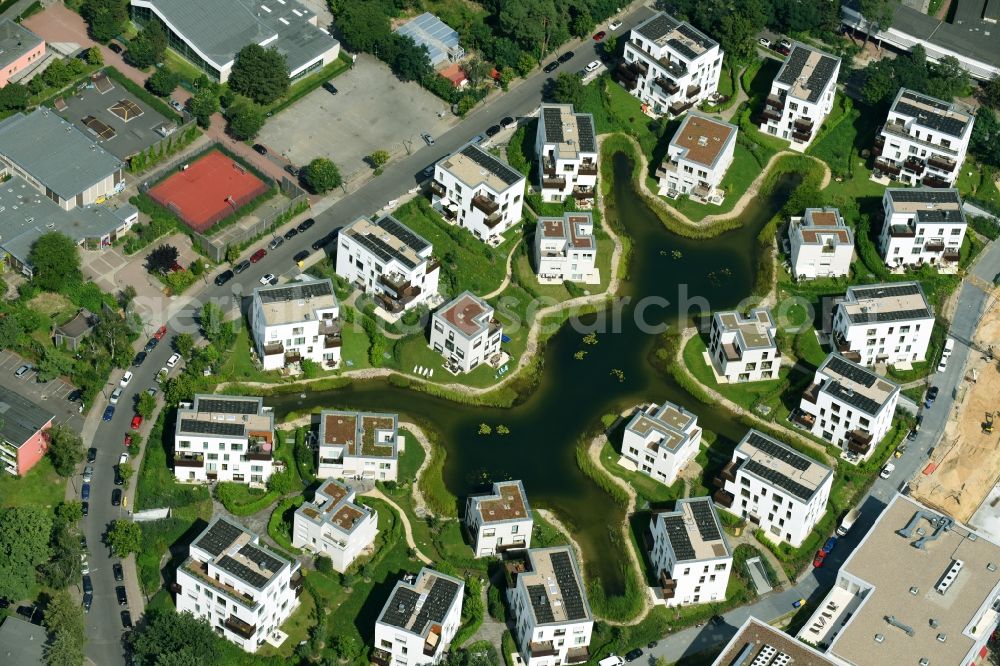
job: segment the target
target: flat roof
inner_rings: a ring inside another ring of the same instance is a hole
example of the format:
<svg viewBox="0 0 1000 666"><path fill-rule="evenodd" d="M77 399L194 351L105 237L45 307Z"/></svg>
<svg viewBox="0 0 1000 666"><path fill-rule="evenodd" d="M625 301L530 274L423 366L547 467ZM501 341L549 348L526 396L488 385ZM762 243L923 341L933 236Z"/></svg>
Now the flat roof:
<svg viewBox="0 0 1000 666"><path fill-rule="evenodd" d="M933 664L961 664L979 656L969 654L977 641L972 636L978 622L980 635L995 625L995 611L990 610L1000 590L1000 547L967 527L906 497L897 494L842 566L840 573L863 581L866 594L828 650L832 654L851 663L916 664L925 657ZM980 619L985 615L993 614L992 621Z"/></svg>
<svg viewBox="0 0 1000 666"><path fill-rule="evenodd" d="M18 449L28 440L55 418L54 414L40 407L19 394L0 386L0 437Z"/></svg>
<svg viewBox="0 0 1000 666"><path fill-rule="evenodd" d="M338 302L333 292L332 281L328 278L324 279L293 282L281 285L264 286L253 289L254 299L259 301L267 325L271 326L305 321L311 319L316 311L332 309L338 307Z"/></svg>
<svg viewBox="0 0 1000 666"><path fill-rule="evenodd" d="M432 65L436 65L449 57L449 53L460 48L460 38L458 32L446 24L437 16L429 12L425 12L399 26L394 32L401 35L410 37L418 46L422 45L427 48L429 59Z"/></svg>
<svg viewBox="0 0 1000 666"><path fill-rule="evenodd" d="M751 615L747 619L711 665L714 666L735 666L739 664L788 664L796 666L843 666L839 662L833 661L811 646L765 623Z"/></svg>
<svg viewBox="0 0 1000 666"><path fill-rule="evenodd" d="M677 500L673 510L654 511L653 518L656 524L656 529L664 531L678 563L727 557L732 554L720 524L713 500L709 497L695 497Z"/></svg>
<svg viewBox="0 0 1000 666"><path fill-rule="evenodd" d="M817 376L824 376L828 381L824 382L821 391L872 416L876 415L900 390L898 385L862 366L852 362L837 353L830 353L817 371Z"/></svg>
<svg viewBox="0 0 1000 666"><path fill-rule="evenodd" d="M20 24L8 19L2 19L0 23L0 68L5 68L36 48L43 43L43 39Z"/></svg>
<svg viewBox="0 0 1000 666"><path fill-rule="evenodd" d="M540 233L542 238L552 240L561 240L566 241L567 246L583 250L596 248L596 242L593 235L593 222L591 212L568 212L563 214L563 218L542 217L538 218L536 233Z"/></svg>
<svg viewBox="0 0 1000 666"><path fill-rule="evenodd" d="M725 150L735 139L738 129L735 125L694 112L689 112L670 141L670 146L682 148L681 158L709 168L713 168Z"/></svg>
<svg viewBox="0 0 1000 666"><path fill-rule="evenodd" d="M803 502L807 502L832 474L832 470L786 445L757 430L750 429L734 450L734 454L741 454L745 457L740 468L784 492L790 493Z"/></svg>
<svg viewBox="0 0 1000 666"><path fill-rule="evenodd" d="M962 207L962 202L958 190L954 188L940 188L920 187L918 188L886 188L884 195L890 205L890 213L895 214L913 214L918 222L929 223L956 224L965 224L966 220Z"/></svg>
<svg viewBox="0 0 1000 666"><path fill-rule="evenodd" d="M843 300L837 304L846 314L851 323L859 323L902 322L923 319L933 319L933 314L919 283L915 282L899 282L849 287Z"/></svg>
<svg viewBox="0 0 1000 666"><path fill-rule="evenodd" d="M493 316L494 310L488 303L467 290L435 312L435 316L443 319L451 326L466 336L471 338L479 334L487 329Z"/></svg>
<svg viewBox="0 0 1000 666"><path fill-rule="evenodd" d="M205 435L240 438L254 436L266 441L265 449L270 450L273 436L274 424L274 416L272 411L264 407L263 398L257 397L197 394L191 404L180 406L177 411L175 437Z"/></svg>
<svg viewBox="0 0 1000 666"><path fill-rule="evenodd" d="M810 208L805 210L804 215L800 218L792 218L791 223L792 232L797 234L802 244L815 245L853 245L854 241L853 231L846 224L837 208L826 207L828 208Z"/></svg>
<svg viewBox="0 0 1000 666"><path fill-rule="evenodd" d="M591 153L596 153L597 145L592 114L586 113L576 113L572 104L542 104L540 108L541 129L545 138L545 143L554 145L557 153L557 158L572 159L578 156L580 152Z"/></svg>
<svg viewBox="0 0 1000 666"><path fill-rule="evenodd" d="M495 482L491 493L470 497L474 509L479 515L483 524L495 523L518 520L532 519L531 511L522 482L519 480Z"/></svg>
<svg viewBox="0 0 1000 666"><path fill-rule="evenodd" d="M775 324L768 308L758 308L753 310L744 318L741 313L734 311L716 313L715 318L719 321L721 330L725 332L734 332L742 342L744 349L761 349L777 347L771 331Z"/></svg>
<svg viewBox="0 0 1000 666"><path fill-rule="evenodd" d="M498 194L524 181L525 177L508 165L473 143L469 143L437 164L471 188L476 188L481 185L485 185Z"/></svg>
<svg viewBox="0 0 1000 666"><path fill-rule="evenodd" d="M371 515L372 510L354 501L356 494L340 481L333 479L329 479L317 490L313 501L305 503L295 511L317 524L329 526L333 530L348 537L357 527L361 521Z"/></svg>
<svg viewBox="0 0 1000 666"><path fill-rule="evenodd" d="M124 168L124 163L98 145L71 123L62 119L53 111L45 107L40 107L27 114L18 112L0 122L0 153L64 200L69 200Z"/></svg>
<svg viewBox="0 0 1000 666"><path fill-rule="evenodd" d="M970 113L965 111L953 102L948 102L901 87L890 109L890 113L914 119L915 123L919 126L935 130L960 139L971 127L975 117Z"/></svg>
<svg viewBox="0 0 1000 666"><path fill-rule="evenodd" d="M369 457L396 458L398 454L396 443L398 435L398 419L397 414L324 410L320 414L320 423L319 440L321 446L342 446L347 449L346 455L353 457ZM378 440L377 434L391 430L391 443L383 443Z"/></svg>
<svg viewBox="0 0 1000 666"><path fill-rule="evenodd" d="M379 621L383 623L422 637L426 638L434 625L442 623L456 601L461 604L464 584L461 580L434 570L423 567L412 584L403 580L398 581L380 614Z"/></svg>
<svg viewBox="0 0 1000 666"><path fill-rule="evenodd" d="M789 95L813 103L818 101L823 92L834 78L841 59L795 41L789 55L782 65L775 79L780 84L787 85Z"/></svg>
<svg viewBox="0 0 1000 666"><path fill-rule="evenodd" d="M411 270L429 257L430 243L390 215L386 215L373 222L367 218L359 218L341 230L341 235L350 238L364 247L383 262L394 260Z"/></svg>
<svg viewBox="0 0 1000 666"><path fill-rule="evenodd" d="M47 634L45 628L10 614L0 626L0 661L11 666L41 666L47 663L43 654L43 649L47 641Z"/></svg>
<svg viewBox="0 0 1000 666"><path fill-rule="evenodd" d="M525 554L526 570L517 572L515 586L525 588L537 624L544 624L587 621L592 618L585 590L574 552L570 546L528 549Z"/></svg>
<svg viewBox="0 0 1000 666"><path fill-rule="evenodd" d="M234 61L236 55L245 45L256 44L275 49L285 55L290 71L294 71L335 47L339 43L329 33L313 24L316 18L314 13L295 0L183 0L132 0L132 6L150 7L177 33L208 60L220 68Z"/></svg>
<svg viewBox="0 0 1000 666"><path fill-rule="evenodd" d="M651 404L647 409L638 411L629 422L626 429L647 440L646 445L650 450L655 451L664 448L672 452L677 450L688 441L697 418L695 414L686 411L683 407L665 400L662 405ZM657 439L651 439L652 435L658 435Z"/></svg>
<svg viewBox="0 0 1000 666"><path fill-rule="evenodd" d="M637 33L659 46L668 46L681 56L690 60L697 58L718 45L716 41L710 38L689 23L681 21L663 12L659 12L634 28Z"/></svg>
<svg viewBox="0 0 1000 666"><path fill-rule="evenodd" d="M258 590L263 590L275 576L291 564L288 560L260 544L257 535L219 515L195 540L194 545L210 554L214 565Z"/></svg>

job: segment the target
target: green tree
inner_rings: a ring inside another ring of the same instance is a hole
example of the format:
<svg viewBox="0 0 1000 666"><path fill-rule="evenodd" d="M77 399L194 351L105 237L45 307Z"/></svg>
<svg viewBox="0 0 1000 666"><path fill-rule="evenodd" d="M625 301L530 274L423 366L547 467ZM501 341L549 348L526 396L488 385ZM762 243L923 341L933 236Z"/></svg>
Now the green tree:
<svg viewBox="0 0 1000 666"><path fill-rule="evenodd" d="M94 46L87 50L87 63L92 66L100 66L104 64L103 54L98 46Z"/></svg>
<svg viewBox="0 0 1000 666"><path fill-rule="evenodd" d="M10 508L0 511L0 598L15 599L24 599L36 581L36 568L49 559L50 553L49 543L52 527L52 515L46 508L35 505Z"/></svg>
<svg viewBox="0 0 1000 666"><path fill-rule="evenodd" d="M589 11L585 8L576 12L570 24L570 30L572 35L579 38L586 37L595 26L594 20Z"/></svg>
<svg viewBox="0 0 1000 666"><path fill-rule="evenodd" d="M0 90L0 110L21 110L26 109L29 103L30 93L29 89L24 85L14 82L10 82Z"/></svg>
<svg viewBox="0 0 1000 666"><path fill-rule="evenodd" d="M473 57L467 63L462 66L470 83L473 87L477 87L489 79L492 69L489 63L478 57Z"/></svg>
<svg viewBox="0 0 1000 666"><path fill-rule="evenodd" d="M199 126L203 128L209 127L212 115L218 112L220 107L218 94L210 88L203 88L198 90L188 102L189 111L194 115Z"/></svg>
<svg viewBox="0 0 1000 666"><path fill-rule="evenodd" d="M29 261L33 268L33 281L41 288L49 291L60 292L70 284L81 281L81 261L76 243L68 236L60 232L54 231L42 234L32 245L29 255Z"/></svg>
<svg viewBox="0 0 1000 666"><path fill-rule="evenodd" d="M51 543L52 553L51 558L43 565L44 583L51 588L59 590L64 589L78 582L81 574L81 561L80 556L82 552L78 536L70 529L75 523L65 523L56 525L53 529L53 535ZM79 502L73 502L77 507L77 512L82 513Z"/></svg>
<svg viewBox="0 0 1000 666"><path fill-rule="evenodd" d="M985 164L995 167L1000 167L1000 121L994 111L988 108L981 108L976 116L970 140L970 150L976 158Z"/></svg>
<svg viewBox="0 0 1000 666"><path fill-rule="evenodd" d="M69 631L59 628L55 632L53 639L44 649L44 657L48 666L81 666L85 659L83 644L74 637Z"/></svg>
<svg viewBox="0 0 1000 666"><path fill-rule="evenodd" d="M291 471L287 470L281 472L272 474L268 479L267 484L267 488L271 491L283 495L295 490L295 480Z"/></svg>
<svg viewBox="0 0 1000 666"><path fill-rule="evenodd" d="M151 19L130 42L128 48L123 56L128 63L140 69L144 69L155 64L162 62L167 45L167 37L159 21Z"/></svg>
<svg viewBox="0 0 1000 666"><path fill-rule="evenodd" d="M225 258L226 262L231 264L235 264L238 260L240 255L240 248L235 245L229 245L226 249Z"/></svg>
<svg viewBox="0 0 1000 666"><path fill-rule="evenodd" d="M133 634L130 641L134 659L137 664L149 664L164 665L163 655L173 655L170 664L220 664L222 653L219 640L206 620L196 618L190 614L178 614L171 609L159 607L148 610L144 616L145 622L138 627Z"/></svg>
<svg viewBox="0 0 1000 666"><path fill-rule="evenodd" d="M151 418L156 408L156 399L151 395L144 391L137 397L135 409L137 413L147 420Z"/></svg>
<svg viewBox="0 0 1000 666"><path fill-rule="evenodd" d="M118 470L123 482L123 486L127 488L129 481L134 474L134 470L129 463L124 463L118 465Z"/></svg>
<svg viewBox="0 0 1000 666"><path fill-rule="evenodd" d="M582 101L585 92L582 80L574 73L564 73L558 75L552 86L552 90L551 95L553 100L559 103L579 105Z"/></svg>
<svg viewBox="0 0 1000 666"><path fill-rule="evenodd" d="M117 557L122 558L126 557L130 554L140 552L142 545L142 532L140 524L127 520L114 520L106 535L107 543Z"/></svg>
<svg viewBox="0 0 1000 666"><path fill-rule="evenodd" d="M983 103L994 109L1000 109L1000 76L996 76L981 86L980 93L980 98Z"/></svg>
<svg viewBox="0 0 1000 666"><path fill-rule="evenodd" d="M37 376L38 381L47 382L58 377L71 374L74 368L74 363L72 358L63 349L50 346L44 346L41 351L41 355L36 366Z"/></svg>
<svg viewBox="0 0 1000 666"><path fill-rule="evenodd" d="M81 14L88 24L90 36L98 42L107 42L124 31L128 18L128 0L85 0L81 8Z"/></svg>
<svg viewBox="0 0 1000 666"><path fill-rule="evenodd" d="M86 636L83 611L79 603L65 590L60 590L52 594L47 603L43 619L45 625L51 634L60 629L67 631L72 637L82 644Z"/></svg>
<svg viewBox="0 0 1000 666"><path fill-rule="evenodd" d="M276 49L263 47L257 44L248 44L237 53L227 85L237 94L241 94L262 105L270 104L285 94L289 86L289 69L285 56Z"/></svg>
<svg viewBox="0 0 1000 666"><path fill-rule="evenodd" d="M169 97L177 87L179 83L179 76L172 71L166 68L158 68L146 81L146 88L155 95L162 97Z"/></svg>
<svg viewBox="0 0 1000 666"><path fill-rule="evenodd" d="M375 53L380 44L384 48L391 38L389 18L378 2L346 2L342 10L336 14L334 22L339 30L345 46L350 50L371 53Z"/></svg>
<svg viewBox="0 0 1000 666"><path fill-rule="evenodd" d="M9 314L0 320L0 349L9 349L14 347L19 344L21 337L25 334L25 330L19 318L12 314Z"/></svg>
<svg viewBox="0 0 1000 666"><path fill-rule="evenodd" d="M165 244L161 244L150 252L147 256L145 262L145 266L148 272L153 273L166 273L170 271L177 262L179 255L179 250L174 246Z"/></svg>
<svg viewBox="0 0 1000 666"><path fill-rule="evenodd" d="M390 155L388 151L381 149L373 151L368 157L368 160L373 167L377 169L381 168L390 160Z"/></svg>
<svg viewBox="0 0 1000 666"><path fill-rule="evenodd" d="M617 35L611 34L606 37L601 46L603 53L611 58L616 55L618 44Z"/></svg>
<svg viewBox="0 0 1000 666"><path fill-rule="evenodd" d="M177 351L184 359L189 360L191 359L194 348L194 337L189 333L179 333L174 340L174 344Z"/></svg>
<svg viewBox="0 0 1000 666"><path fill-rule="evenodd" d="M859 0L859 6L862 17L867 21L866 28L865 45L869 41L872 31L877 31L883 27L890 27L894 13L896 3L891 0Z"/></svg>
<svg viewBox="0 0 1000 666"><path fill-rule="evenodd" d="M264 110L259 106L251 102L231 106L228 110L229 131L234 138L243 141L255 138L263 126L266 119Z"/></svg>
<svg viewBox="0 0 1000 666"><path fill-rule="evenodd" d="M48 452L54 468L60 476L69 477L74 473L77 465L83 461L85 454L82 439L75 431L63 424L56 424L48 430Z"/></svg>
<svg viewBox="0 0 1000 666"><path fill-rule="evenodd" d="M320 157L312 160L303 171L302 178L305 185L312 193L325 193L341 185L342 179L338 168L330 159Z"/></svg>
<svg viewBox="0 0 1000 666"><path fill-rule="evenodd" d="M380 53L389 63L392 70L401 81L420 81L433 72L426 46L416 44L413 39L408 36L394 34L386 53Z"/></svg>
<svg viewBox="0 0 1000 666"><path fill-rule="evenodd" d="M82 519L82 503L79 501L70 501L66 502L60 502L55 509L55 517L54 524L56 528L74 525Z"/></svg>

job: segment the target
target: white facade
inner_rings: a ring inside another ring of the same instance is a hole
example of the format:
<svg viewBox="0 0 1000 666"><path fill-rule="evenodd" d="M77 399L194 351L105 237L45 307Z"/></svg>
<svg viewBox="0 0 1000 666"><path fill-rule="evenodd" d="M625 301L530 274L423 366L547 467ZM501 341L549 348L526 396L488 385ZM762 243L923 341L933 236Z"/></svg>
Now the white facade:
<svg viewBox="0 0 1000 666"><path fill-rule="evenodd" d="M960 258L960 251L967 229L967 224L958 190L926 188L913 189L891 188L886 189L883 196L884 221L879 241L880 252L887 266L892 267L914 266L923 264L942 265L957 264Z"/></svg>
<svg viewBox="0 0 1000 666"><path fill-rule="evenodd" d="M955 183L966 154L974 123L974 116L956 104L947 102L901 87L876 140L876 168L907 184L943 187L951 186Z"/></svg>
<svg viewBox="0 0 1000 666"><path fill-rule="evenodd" d="M934 319L934 315L918 282L901 282L849 287L843 300L834 307L832 326L833 341L837 349L848 359L868 366L878 363L893 364L924 361L930 340Z"/></svg>
<svg viewBox="0 0 1000 666"><path fill-rule="evenodd" d="M692 461L699 451L702 432L697 423L697 416L681 407L665 400L662 405L651 404L636 412L623 432L622 455L636 466L637 470L666 485L672 485L681 471Z"/></svg>
<svg viewBox="0 0 1000 666"><path fill-rule="evenodd" d="M505 561L508 584L508 599L514 626L514 638L521 658L526 666L552 666L583 663L589 660L589 647L593 626L593 619L574 551L568 546L524 550L522 558Z"/></svg>
<svg viewBox="0 0 1000 666"><path fill-rule="evenodd" d="M371 547L377 534L377 513L369 507L357 503L354 491L336 480L327 480L316 492L313 501L304 504L297 509L294 516L292 545L297 548L304 548L321 555L329 557L335 570L342 573L367 549Z"/></svg>
<svg viewBox="0 0 1000 666"><path fill-rule="evenodd" d="M396 414L324 410L320 414L318 438L318 477L344 479L350 478L383 481L398 481L398 455L405 450L405 437L398 433L398 418Z"/></svg>
<svg viewBox="0 0 1000 666"><path fill-rule="evenodd" d="M775 339L776 326L768 308L759 308L750 312L746 318L736 311L715 313L713 317L708 352L716 374L730 383L761 381L777 379L781 364L780 353Z"/></svg>
<svg viewBox="0 0 1000 666"><path fill-rule="evenodd" d="M793 277L800 280L827 277L840 277L849 275L854 252L854 233L845 223L837 208L808 208L802 217L791 217L789 228L789 238L791 253L791 271Z"/></svg>
<svg viewBox="0 0 1000 666"><path fill-rule="evenodd" d="M708 496L677 500L673 511L654 511L650 524L653 546L650 552L650 559L660 586L659 595L668 607L724 601L732 566L732 553L721 527L713 501Z"/></svg>
<svg viewBox="0 0 1000 666"><path fill-rule="evenodd" d="M835 353L831 353L816 372L813 384L803 393L799 408L804 415L799 421L810 427L812 433L864 459L868 459L891 426L900 391L899 386L866 368L854 363Z"/></svg>
<svg viewBox="0 0 1000 666"><path fill-rule="evenodd" d="M667 155L656 172L660 196L676 193L694 195L702 197L721 196L719 189L725 175L733 160L738 129L735 125L692 111L687 114L669 143Z"/></svg>
<svg viewBox="0 0 1000 666"><path fill-rule="evenodd" d="M437 352L443 354L449 368L456 373L469 372L483 363L489 363L492 356L499 354L502 335L502 327L499 321L494 318L494 308L484 301L467 291L433 313L430 337L430 346Z"/></svg>
<svg viewBox="0 0 1000 666"><path fill-rule="evenodd" d="M588 284L599 284L601 279L600 272L596 265L597 253L597 243L593 233L593 221L590 213L570 212L563 214L562 218L539 217L536 226L534 249L535 253L536 275L541 284L560 284L565 281L580 282Z"/></svg>
<svg viewBox="0 0 1000 666"><path fill-rule="evenodd" d="M366 292L374 295L380 307L390 313L396 314L413 308L438 294L439 264L433 257L431 244L387 214L376 221L360 218L341 230L339 235L336 264L337 274Z"/></svg>
<svg viewBox="0 0 1000 666"><path fill-rule="evenodd" d="M649 107L649 111L658 115L669 113L676 116L699 104L717 91L723 55L718 43L687 23L660 12L637 26L630 32L624 48L624 61L615 74L625 88Z"/></svg>
<svg viewBox="0 0 1000 666"><path fill-rule="evenodd" d="M382 610L375 627L375 649L371 656L373 662L382 666L427 666L442 661L461 622L464 587L464 581L424 567L414 579L410 575L398 582Z"/></svg>
<svg viewBox="0 0 1000 666"><path fill-rule="evenodd" d="M198 394L192 402L183 402L178 405L174 437L174 471L176 480L183 482L220 481L246 483L259 487L265 485L274 470L274 416L270 407L264 407L262 398Z"/></svg>
<svg viewBox="0 0 1000 666"><path fill-rule="evenodd" d="M178 613L188 612L208 622L216 633L248 652L255 652L282 624L298 606L301 581L297 575L300 567L299 561L285 559L259 542L259 537L225 518L217 517L189 548L189 556L176 571L175 604Z"/></svg>
<svg viewBox="0 0 1000 666"><path fill-rule="evenodd" d="M573 104L541 104L535 146L539 167L541 194L544 201L560 202L571 196L583 206L594 201L598 171L598 150L592 114L574 112Z"/></svg>
<svg viewBox="0 0 1000 666"><path fill-rule="evenodd" d="M466 503L465 523L473 542L473 550L476 557L487 557L496 556L506 550L515 549L524 549L530 547L533 524L533 518L523 485L520 481L494 482L491 493L470 496Z"/></svg>
<svg viewBox="0 0 1000 666"><path fill-rule="evenodd" d="M760 131L789 141L792 149L804 150L816 136L825 118L832 110L841 62L839 58L796 42L774 80L761 117Z"/></svg>
<svg viewBox="0 0 1000 666"><path fill-rule="evenodd" d="M469 230L477 239L498 241L501 235L521 221L526 178L508 165L471 142L435 165L434 180L431 185L432 203L444 215L445 219Z"/></svg>
<svg viewBox="0 0 1000 666"><path fill-rule="evenodd" d="M769 539L799 547L825 513L833 478L832 470L758 431L751 429L734 450L732 460L723 469L720 477L724 484L722 489L715 494L716 500L731 513L745 518L753 525L758 525Z"/></svg>
<svg viewBox="0 0 1000 666"><path fill-rule="evenodd" d="M253 293L250 322L256 351L265 371L280 369L306 358L329 369L340 363L342 342L338 303L330 279L297 282L256 288Z"/></svg>

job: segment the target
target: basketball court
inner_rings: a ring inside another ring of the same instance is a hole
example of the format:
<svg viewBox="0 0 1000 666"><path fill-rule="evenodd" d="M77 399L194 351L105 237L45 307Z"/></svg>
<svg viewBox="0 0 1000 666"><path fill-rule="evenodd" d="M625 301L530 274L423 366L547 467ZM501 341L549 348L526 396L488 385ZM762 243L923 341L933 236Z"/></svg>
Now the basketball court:
<svg viewBox="0 0 1000 666"><path fill-rule="evenodd" d="M213 150L191 163L183 166L178 172L166 178L147 192L150 197L173 212L190 227L196 231L203 232L219 221L234 213L268 190L268 185L244 167L218 150Z"/></svg>

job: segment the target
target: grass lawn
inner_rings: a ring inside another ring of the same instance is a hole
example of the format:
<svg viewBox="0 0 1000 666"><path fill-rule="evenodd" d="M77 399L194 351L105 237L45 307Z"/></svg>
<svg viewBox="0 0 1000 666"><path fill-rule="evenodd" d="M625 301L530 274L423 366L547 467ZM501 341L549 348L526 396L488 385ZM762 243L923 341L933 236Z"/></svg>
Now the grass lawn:
<svg viewBox="0 0 1000 666"><path fill-rule="evenodd" d="M977 163L970 154L959 168L959 175L955 185L963 196L973 196L978 199L990 202L1000 207L1000 192L996 187L995 173L989 168Z"/></svg>
<svg viewBox="0 0 1000 666"><path fill-rule="evenodd" d="M178 483L168 465L168 459L172 452L172 436L163 437L164 431L173 433L173 419L167 424L165 414L166 410L162 410L145 444L145 450L142 464L138 474L135 504L136 510L166 507L177 508L192 505L209 499L208 489L204 486Z"/></svg>
<svg viewBox="0 0 1000 666"><path fill-rule="evenodd" d="M169 47L165 52L164 61L164 66L171 71L179 75L181 82L190 85L204 74L203 71Z"/></svg>
<svg viewBox="0 0 1000 666"><path fill-rule="evenodd" d="M342 328L342 342L341 355L343 368L353 370L371 367L368 353L370 342L368 336L359 323L346 324Z"/></svg>
<svg viewBox="0 0 1000 666"><path fill-rule="evenodd" d="M253 361L251 349L253 345L250 339L249 331L245 325L241 325L235 342L232 349L228 352L218 371L219 376L227 381L274 382L280 380L280 375L277 371L263 372L256 367Z"/></svg>
<svg viewBox="0 0 1000 666"><path fill-rule="evenodd" d="M539 548L563 545L567 545L568 541L563 532L559 530L543 518L537 510L532 510L533 515L532 547Z"/></svg>
<svg viewBox="0 0 1000 666"><path fill-rule="evenodd" d="M44 456L23 478L7 474L0 475L0 507L39 506L52 509L59 503L63 501L66 481L56 473L48 456Z"/></svg>
<svg viewBox="0 0 1000 666"><path fill-rule="evenodd" d="M398 469L398 478L405 482L414 482L416 475L426 456L422 447L414 434L406 428L401 428L400 433L404 438L406 444L404 452L399 456Z"/></svg>
<svg viewBox="0 0 1000 666"><path fill-rule="evenodd" d="M733 210L737 202L753 181L757 177L761 174L763 169L773 152L765 151L762 155L763 162L758 162L756 157L742 144L737 144L734 153L733 162L727 171L720 186L726 193L725 199L721 205L702 204L684 195L669 204L694 221L698 221L709 215L725 214Z"/></svg>
<svg viewBox="0 0 1000 666"><path fill-rule="evenodd" d="M623 480L633 488L639 497L652 504L671 502L683 496L684 492L684 484L682 480L677 480L672 486L667 486L642 473L628 470L617 464L621 454L609 442L605 442L600 455L601 464L608 473Z"/></svg>
<svg viewBox="0 0 1000 666"><path fill-rule="evenodd" d="M317 606L308 589L303 589L299 598L299 606L280 627L281 631L285 632L288 636L280 648L276 648L269 643L265 643L256 654L261 657L278 656L291 656L290 648L297 647L299 643L307 639L309 630L315 625L314 614Z"/></svg>

